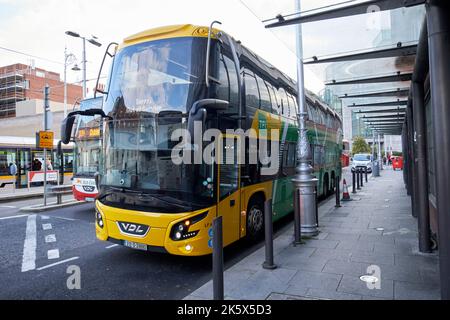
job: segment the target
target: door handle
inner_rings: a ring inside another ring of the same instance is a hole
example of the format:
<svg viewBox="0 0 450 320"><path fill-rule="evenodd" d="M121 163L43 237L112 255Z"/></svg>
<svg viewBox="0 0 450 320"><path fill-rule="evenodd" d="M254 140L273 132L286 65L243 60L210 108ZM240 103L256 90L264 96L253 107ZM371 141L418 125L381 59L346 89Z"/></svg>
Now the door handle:
<svg viewBox="0 0 450 320"><path fill-rule="evenodd" d="M235 205L235 200L230 200L230 207L234 207Z"/></svg>

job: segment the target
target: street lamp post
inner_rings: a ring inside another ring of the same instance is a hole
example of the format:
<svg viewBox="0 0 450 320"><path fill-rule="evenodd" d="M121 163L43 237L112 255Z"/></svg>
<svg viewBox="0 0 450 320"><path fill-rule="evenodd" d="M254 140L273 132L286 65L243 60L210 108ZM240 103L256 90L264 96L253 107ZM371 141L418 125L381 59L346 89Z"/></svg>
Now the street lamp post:
<svg viewBox="0 0 450 320"><path fill-rule="evenodd" d="M75 61L76 61L76 56L71 53L67 54L67 48L65 48L64 55L65 55L64 64L64 118L68 117L67 116L67 67ZM71 69L74 71L78 71L80 70L77 65L76 63L75 66Z"/></svg>
<svg viewBox="0 0 450 320"><path fill-rule="evenodd" d="M316 213L316 188L318 180L313 175L313 168L310 163L312 159L310 145L307 137L306 120L307 115L306 108L306 103L304 85L303 51L302 36L302 27L299 23L296 28L297 38L297 53L298 101L299 107L298 114L299 136L297 144L297 161L296 174L293 180L295 187L296 196L294 197L296 212L300 214L301 234L307 236L314 236L318 234L318 223ZM296 8L297 12L301 12L300 0L296 0ZM297 245L300 239L295 239Z"/></svg>
<svg viewBox="0 0 450 320"><path fill-rule="evenodd" d="M87 95L87 82L86 61L87 63L86 54L86 40L90 43L98 47L102 47L102 44L97 41L96 42L97 37L93 36L89 39L87 39L79 34L75 32L71 31L66 31L66 35L68 35L77 38L81 38L83 41L82 61L83 71L83 99L85 99Z"/></svg>

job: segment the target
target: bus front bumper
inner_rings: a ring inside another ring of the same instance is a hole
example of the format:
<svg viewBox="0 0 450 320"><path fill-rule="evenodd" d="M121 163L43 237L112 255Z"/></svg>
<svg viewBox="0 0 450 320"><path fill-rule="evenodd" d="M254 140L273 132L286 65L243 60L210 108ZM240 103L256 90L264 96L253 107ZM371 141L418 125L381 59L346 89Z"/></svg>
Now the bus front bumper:
<svg viewBox="0 0 450 320"><path fill-rule="evenodd" d="M106 241L129 247L135 244L141 250L161 252L166 252L173 255L194 256L198 256L207 255L212 253L211 242L211 236L212 221L215 216L216 208L212 207L192 212L177 214L171 214L153 213L121 209L103 205L100 201L96 201L96 235L99 240ZM201 220L189 226L188 233L195 232L195 236L184 240L174 241L171 236L175 227L181 223L204 213L208 212L206 216ZM133 235L136 230L142 233ZM99 222L99 216L100 214L102 222ZM145 245L146 247L139 246L139 244Z"/></svg>

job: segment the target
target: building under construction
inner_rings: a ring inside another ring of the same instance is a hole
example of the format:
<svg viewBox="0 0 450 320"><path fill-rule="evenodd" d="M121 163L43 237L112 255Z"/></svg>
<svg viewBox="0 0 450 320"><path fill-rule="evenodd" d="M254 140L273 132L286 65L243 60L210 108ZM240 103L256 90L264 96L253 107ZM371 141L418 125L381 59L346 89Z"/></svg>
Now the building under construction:
<svg viewBox="0 0 450 320"><path fill-rule="evenodd" d="M63 103L64 99L64 84L60 79L60 74L42 69L22 64L15 64L7 66L0 67L0 118L6 118L15 117L21 114L31 114L26 110L18 110L18 103L28 100L43 100L43 89L46 83L51 87L50 101L58 103ZM82 98L82 87L78 85L67 84L67 101L69 105L74 104L77 100ZM21 107L27 108L26 103Z"/></svg>

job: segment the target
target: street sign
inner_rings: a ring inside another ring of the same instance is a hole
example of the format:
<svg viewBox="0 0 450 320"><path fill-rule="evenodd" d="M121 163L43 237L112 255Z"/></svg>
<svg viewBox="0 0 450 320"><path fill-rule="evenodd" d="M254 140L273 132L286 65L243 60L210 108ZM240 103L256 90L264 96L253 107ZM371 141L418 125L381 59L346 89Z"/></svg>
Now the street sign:
<svg viewBox="0 0 450 320"><path fill-rule="evenodd" d="M42 149L53 149L54 135L54 133L50 131L40 131L37 137L36 147Z"/></svg>

